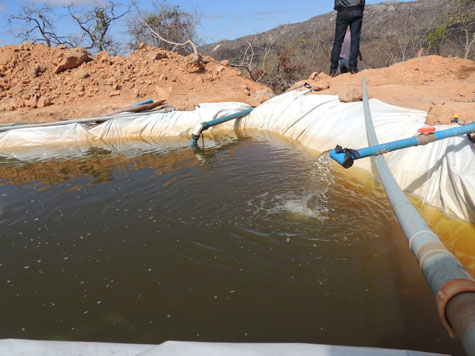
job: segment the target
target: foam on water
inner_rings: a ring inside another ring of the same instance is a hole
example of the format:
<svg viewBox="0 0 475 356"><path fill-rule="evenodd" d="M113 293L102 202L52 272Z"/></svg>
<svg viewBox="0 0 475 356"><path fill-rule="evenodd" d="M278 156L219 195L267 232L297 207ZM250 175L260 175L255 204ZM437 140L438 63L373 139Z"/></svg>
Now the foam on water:
<svg viewBox="0 0 475 356"><path fill-rule="evenodd" d="M248 200L247 204L249 208L248 211L252 210L253 215L263 215L267 217L283 212L287 212L305 217L318 219L320 221L325 221L329 219L328 214L329 213L327 193L331 185L335 183L335 178L332 171L332 162L328 151L320 155L313 165L309 173L302 193L298 192L289 191L282 194L270 194L267 192L257 195L255 198Z"/></svg>

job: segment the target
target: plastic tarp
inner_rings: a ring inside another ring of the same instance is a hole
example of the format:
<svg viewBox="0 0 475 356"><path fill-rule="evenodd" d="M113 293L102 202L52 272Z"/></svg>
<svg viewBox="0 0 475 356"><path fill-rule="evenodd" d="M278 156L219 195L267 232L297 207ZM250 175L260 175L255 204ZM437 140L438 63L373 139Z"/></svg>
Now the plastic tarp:
<svg viewBox="0 0 475 356"><path fill-rule="evenodd" d="M435 356L440 354L401 350L374 348L336 346L294 343L294 344L279 343L271 344L247 343L217 343L168 341L158 346L146 345L70 342L24 340L6 339L0 341L0 356L106 356L210 356L349 356Z"/></svg>
<svg viewBox="0 0 475 356"><path fill-rule="evenodd" d="M85 125L77 123L44 127L17 128L0 133L0 157L13 158L23 160L31 160L64 155L68 156L81 154L91 147L107 148L109 146L115 148L119 146L128 146L130 142L135 141L134 145L139 146L141 142L145 146L159 138L175 136L185 136L189 138L192 130L197 124L239 112L251 108L248 104L231 102L229 103L207 103L201 104L193 111L180 112L174 111L167 113L159 112L146 115L138 113L136 117L130 115L109 120L88 129Z"/></svg>
<svg viewBox="0 0 475 356"><path fill-rule="evenodd" d="M332 149L338 144L344 147L357 149L368 147L362 102L342 103L333 95L306 95L309 91L293 91L273 98L256 108L248 116L210 128L206 132L238 129L243 131L259 129L273 132L297 141L311 149L322 152ZM36 152L43 157L47 154L47 145L50 151L56 149L71 150L75 141L79 151L84 149L80 143L91 145L106 145L108 141L114 140L115 144L138 138L145 140L155 137L178 136L188 136L197 124L248 109L249 105L241 103L209 103L200 105L192 112L153 113L135 118L117 118L88 129L78 124L43 128L17 129L0 133L0 155L22 159L34 157ZM465 135L438 141L429 145L408 148L386 154L386 159L395 178L403 190L442 210L446 214L468 221L475 221L475 148ZM393 141L418 135L418 129L425 126L426 112L392 105L371 98L370 107L379 143ZM355 165L374 174L370 159L355 160ZM442 126L437 129L444 129L452 126Z"/></svg>

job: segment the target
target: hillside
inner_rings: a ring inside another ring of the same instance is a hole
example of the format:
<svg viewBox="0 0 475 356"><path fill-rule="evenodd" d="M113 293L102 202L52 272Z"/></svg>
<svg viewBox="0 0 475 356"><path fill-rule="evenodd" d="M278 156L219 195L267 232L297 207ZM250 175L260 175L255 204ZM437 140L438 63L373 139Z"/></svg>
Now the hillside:
<svg viewBox="0 0 475 356"><path fill-rule="evenodd" d="M389 1L374 5L366 5L361 42L361 51L365 60L360 65L360 69L385 67L415 57L422 47L426 55L428 46L424 38L439 26L447 23L446 12L454 9L456 0L419 0L408 2ZM249 56L244 55L251 44L254 53L253 69L259 69L265 54L268 67L273 60L272 52L283 52L293 71L299 73L291 79L302 79L314 71L328 71L330 53L333 40L336 12L333 12L313 17L304 22L283 25L266 32L247 36L233 40L219 42L203 46L199 49L205 54L212 56L218 60L227 59L232 63L248 62ZM431 49L431 53L446 56L464 57L465 43L465 36L459 29L449 28L447 41L437 50ZM472 6L468 15L475 19L475 10ZM473 49L470 59L475 59ZM475 20L471 24L475 29Z"/></svg>

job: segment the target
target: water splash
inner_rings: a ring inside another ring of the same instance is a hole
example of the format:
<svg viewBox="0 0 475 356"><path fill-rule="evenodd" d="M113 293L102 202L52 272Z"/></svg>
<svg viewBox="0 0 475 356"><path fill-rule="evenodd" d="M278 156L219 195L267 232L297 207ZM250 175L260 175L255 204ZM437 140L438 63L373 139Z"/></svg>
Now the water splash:
<svg viewBox="0 0 475 356"><path fill-rule="evenodd" d="M307 179L304 190L301 197L301 203L304 208L313 212L320 216L325 215L329 210L327 207L328 200L326 194L330 186L336 182L332 170L332 161L329 154L330 150L322 153L314 163Z"/></svg>

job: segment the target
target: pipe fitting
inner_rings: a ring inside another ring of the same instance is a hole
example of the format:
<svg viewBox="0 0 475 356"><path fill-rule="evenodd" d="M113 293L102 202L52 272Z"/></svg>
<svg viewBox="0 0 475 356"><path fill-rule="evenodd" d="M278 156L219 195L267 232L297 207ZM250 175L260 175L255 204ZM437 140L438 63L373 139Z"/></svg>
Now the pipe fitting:
<svg viewBox="0 0 475 356"><path fill-rule="evenodd" d="M466 279L455 279L457 280L452 280L443 285L439 290L436 295L436 300L439 313L441 319L444 326L447 330L450 337L454 339L456 338L456 334L447 316L447 307L450 301L457 296L463 293L472 292L470 293L475 293L475 281Z"/></svg>
<svg viewBox="0 0 475 356"><path fill-rule="evenodd" d="M196 146L199 139L203 130L203 126L204 125L200 124L195 127L191 134L192 141L191 139L191 146Z"/></svg>
<svg viewBox="0 0 475 356"><path fill-rule="evenodd" d="M358 151L353 149L343 148L339 145L338 145L334 148L336 149L331 150L330 157L333 159L345 168L347 169L353 166L354 160L360 158L360 155Z"/></svg>
<svg viewBox="0 0 475 356"><path fill-rule="evenodd" d="M199 138L201 134L201 133L204 129L203 124L200 124L196 126L192 132L192 137L197 136Z"/></svg>
<svg viewBox="0 0 475 356"><path fill-rule="evenodd" d="M426 135L424 134L416 137L417 141L417 146L425 145L436 141L436 136L433 134Z"/></svg>

